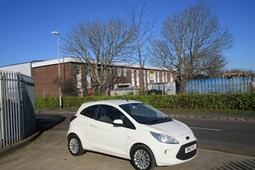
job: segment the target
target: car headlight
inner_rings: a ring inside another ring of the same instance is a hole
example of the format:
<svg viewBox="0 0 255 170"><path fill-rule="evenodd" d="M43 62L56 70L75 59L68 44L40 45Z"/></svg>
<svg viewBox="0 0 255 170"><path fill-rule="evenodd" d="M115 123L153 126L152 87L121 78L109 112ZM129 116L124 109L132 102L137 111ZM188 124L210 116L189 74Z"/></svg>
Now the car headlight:
<svg viewBox="0 0 255 170"><path fill-rule="evenodd" d="M150 132L152 136L160 142L168 144L179 144L179 141L172 137L171 136L160 133Z"/></svg>

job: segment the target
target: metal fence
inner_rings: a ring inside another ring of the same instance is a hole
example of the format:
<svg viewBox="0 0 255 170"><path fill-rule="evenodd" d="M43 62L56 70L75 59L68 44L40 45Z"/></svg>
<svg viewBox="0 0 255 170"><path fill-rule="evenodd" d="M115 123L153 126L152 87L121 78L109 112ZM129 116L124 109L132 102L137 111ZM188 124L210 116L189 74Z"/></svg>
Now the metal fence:
<svg viewBox="0 0 255 170"><path fill-rule="evenodd" d="M0 71L0 149L14 144L24 139L33 133L34 133L36 125L35 115L34 92L34 82L33 78L23 75L19 73L15 73Z"/></svg>
<svg viewBox="0 0 255 170"><path fill-rule="evenodd" d="M167 82L163 83L158 83L148 84L148 91L155 90L156 90L161 93L158 94L164 94L171 95L176 94L176 83L174 82Z"/></svg>
<svg viewBox="0 0 255 170"><path fill-rule="evenodd" d="M194 94L215 94L222 93L220 94L233 93L247 93L251 91L251 89L252 77L248 76L249 77L240 77L220 78L213 78L205 79L191 80L186 82L185 89L185 93Z"/></svg>

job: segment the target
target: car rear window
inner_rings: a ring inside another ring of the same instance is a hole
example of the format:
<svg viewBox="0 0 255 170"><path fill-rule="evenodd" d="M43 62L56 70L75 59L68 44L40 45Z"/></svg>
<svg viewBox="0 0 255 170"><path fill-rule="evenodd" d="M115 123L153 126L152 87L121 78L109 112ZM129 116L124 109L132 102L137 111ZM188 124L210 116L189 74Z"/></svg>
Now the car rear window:
<svg viewBox="0 0 255 170"><path fill-rule="evenodd" d="M92 105L94 106L90 106L86 108L82 111L81 112L80 114L90 118L94 118L93 119L95 118L95 114L98 108L98 105Z"/></svg>

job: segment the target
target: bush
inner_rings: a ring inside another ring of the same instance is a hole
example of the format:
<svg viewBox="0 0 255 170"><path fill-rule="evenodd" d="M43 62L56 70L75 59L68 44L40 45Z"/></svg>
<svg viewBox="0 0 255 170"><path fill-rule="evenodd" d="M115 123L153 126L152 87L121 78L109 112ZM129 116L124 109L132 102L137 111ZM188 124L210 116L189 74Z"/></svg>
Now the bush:
<svg viewBox="0 0 255 170"><path fill-rule="evenodd" d="M57 97L45 97L47 98L40 97L36 97L35 100L35 104L37 109L40 108L40 109L43 108L50 108L50 109L59 107L59 98Z"/></svg>
<svg viewBox="0 0 255 170"><path fill-rule="evenodd" d="M134 100L138 100L158 108L182 109L221 109L244 110L255 110L255 93L249 93L247 94L218 94L196 95L189 95L191 94L179 95L164 96L158 95L149 95L135 96L131 95L123 96L111 96L113 97L105 96L101 96L79 97L63 97L63 108L77 108L83 103L91 101L115 99ZM36 109L58 108L59 105L58 101L58 97L50 97L44 98L40 97L36 97Z"/></svg>

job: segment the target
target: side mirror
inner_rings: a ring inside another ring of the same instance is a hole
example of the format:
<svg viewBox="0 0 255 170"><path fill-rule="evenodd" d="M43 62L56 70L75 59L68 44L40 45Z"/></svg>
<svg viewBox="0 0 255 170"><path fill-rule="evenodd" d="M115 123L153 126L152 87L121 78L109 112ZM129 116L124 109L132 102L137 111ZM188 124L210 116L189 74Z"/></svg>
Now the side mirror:
<svg viewBox="0 0 255 170"><path fill-rule="evenodd" d="M124 123L123 122L121 119L117 119L113 121L113 125L118 126L123 126Z"/></svg>

